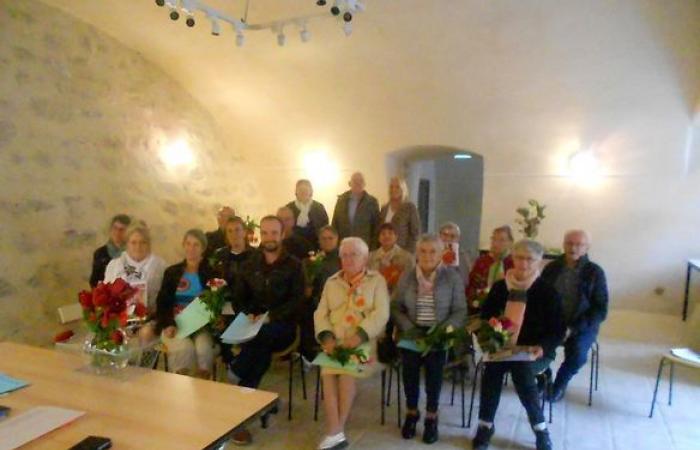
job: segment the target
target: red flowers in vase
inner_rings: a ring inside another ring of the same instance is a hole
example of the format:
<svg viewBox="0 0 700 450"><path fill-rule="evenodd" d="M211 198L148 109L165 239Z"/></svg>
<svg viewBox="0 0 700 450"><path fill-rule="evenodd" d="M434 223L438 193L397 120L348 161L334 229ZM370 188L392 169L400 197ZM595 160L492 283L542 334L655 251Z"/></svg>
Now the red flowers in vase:
<svg viewBox="0 0 700 450"><path fill-rule="evenodd" d="M114 350L123 344L125 336L122 328L127 325L129 301L138 291L121 278L111 283L100 283L90 291L83 291L79 293L79 301L83 311L83 317L87 327L95 335L94 344L98 349L107 350ZM133 314L138 317L144 317L147 311L144 305L137 302Z"/></svg>

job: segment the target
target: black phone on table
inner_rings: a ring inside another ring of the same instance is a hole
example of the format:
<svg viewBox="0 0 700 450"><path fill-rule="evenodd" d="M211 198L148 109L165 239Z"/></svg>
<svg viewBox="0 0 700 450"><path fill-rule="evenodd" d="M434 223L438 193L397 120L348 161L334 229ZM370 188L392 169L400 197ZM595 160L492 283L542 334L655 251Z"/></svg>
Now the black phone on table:
<svg viewBox="0 0 700 450"><path fill-rule="evenodd" d="M103 437L95 436L89 436L83 440L69 449L70 450L103 450L110 449L112 445L111 439Z"/></svg>

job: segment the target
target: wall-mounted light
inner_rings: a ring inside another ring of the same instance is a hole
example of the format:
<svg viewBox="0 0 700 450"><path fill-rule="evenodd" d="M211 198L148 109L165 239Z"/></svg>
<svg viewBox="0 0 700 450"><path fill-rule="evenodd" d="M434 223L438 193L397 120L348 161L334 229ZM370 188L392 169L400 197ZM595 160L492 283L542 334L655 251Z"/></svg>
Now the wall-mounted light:
<svg viewBox="0 0 700 450"><path fill-rule="evenodd" d="M452 157L455 159L471 159L472 157L471 155L467 154L456 154Z"/></svg>
<svg viewBox="0 0 700 450"><path fill-rule="evenodd" d="M163 146L160 152L160 157L163 162L169 169L173 169L185 166L192 166L196 161L195 155L186 139L182 138L179 138Z"/></svg>
<svg viewBox="0 0 700 450"><path fill-rule="evenodd" d="M325 187L333 187L337 181L339 176L339 170L337 162L330 158L326 152L321 150L316 150L305 154L302 159L304 171L307 178L311 180L315 187L321 189Z"/></svg>
<svg viewBox="0 0 700 450"><path fill-rule="evenodd" d="M601 175L601 169L599 161L593 150L581 150L572 154L568 160L568 175L575 181L582 184L591 184L597 182Z"/></svg>

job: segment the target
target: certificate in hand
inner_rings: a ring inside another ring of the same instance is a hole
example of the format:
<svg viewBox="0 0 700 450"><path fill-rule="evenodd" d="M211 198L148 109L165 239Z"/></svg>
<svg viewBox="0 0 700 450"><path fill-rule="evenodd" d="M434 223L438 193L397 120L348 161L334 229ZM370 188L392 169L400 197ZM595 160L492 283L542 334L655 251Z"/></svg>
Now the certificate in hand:
<svg viewBox="0 0 700 450"><path fill-rule="evenodd" d="M234 320L223 333L220 338L223 343L232 344L240 344L251 340L255 338L259 332L262 326L266 321L269 313L266 313L261 316L255 321L251 321L246 314L239 313Z"/></svg>
<svg viewBox="0 0 700 450"><path fill-rule="evenodd" d="M204 303L199 298L195 298L183 311L176 315L175 320L178 331L177 332L176 338L182 339L194 333L209 323L211 319L211 314Z"/></svg>

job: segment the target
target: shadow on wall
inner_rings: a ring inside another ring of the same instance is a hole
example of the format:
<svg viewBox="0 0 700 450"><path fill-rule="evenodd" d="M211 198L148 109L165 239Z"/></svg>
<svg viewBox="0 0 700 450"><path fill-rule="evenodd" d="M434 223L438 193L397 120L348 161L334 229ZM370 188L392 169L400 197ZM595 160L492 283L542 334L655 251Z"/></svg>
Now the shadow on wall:
<svg viewBox="0 0 700 450"><path fill-rule="evenodd" d="M387 173L391 176L397 174L405 178L409 189L409 199L418 206L423 232L437 233L441 224L450 221L457 223L461 230L460 246L468 251L473 259L478 255L479 236L481 220L483 193L483 157L473 152L452 147L432 145L421 145L397 150L389 154L386 161Z"/></svg>

